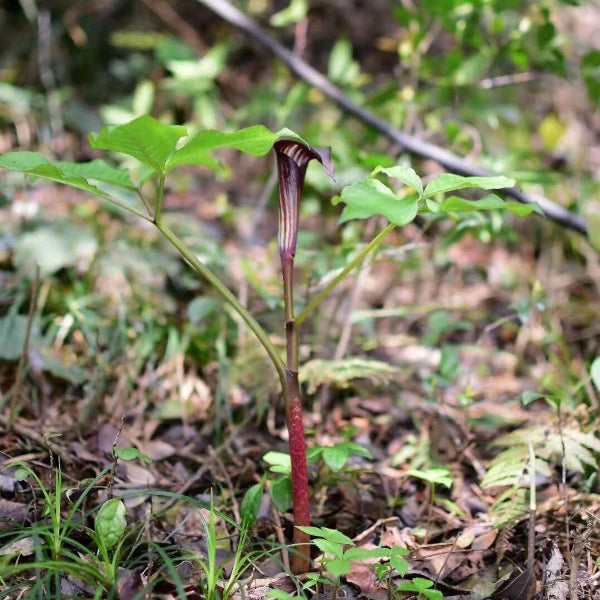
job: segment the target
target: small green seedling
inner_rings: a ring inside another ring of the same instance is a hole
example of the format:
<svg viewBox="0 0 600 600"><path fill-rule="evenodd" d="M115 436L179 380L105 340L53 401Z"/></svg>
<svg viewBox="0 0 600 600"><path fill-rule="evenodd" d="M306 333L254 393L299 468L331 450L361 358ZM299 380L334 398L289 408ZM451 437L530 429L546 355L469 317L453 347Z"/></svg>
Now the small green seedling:
<svg viewBox="0 0 600 600"><path fill-rule="evenodd" d="M417 599L424 597L430 600L443 600L443 594L439 591L432 588L434 584L431 580L425 578L417 577L412 580L404 582L396 587L396 591L401 591L416 592L417 596Z"/></svg>
<svg viewBox="0 0 600 600"><path fill-rule="evenodd" d="M271 480L269 489L271 501L276 508L282 512L286 512L292 506L291 459L288 453L269 451L263 456L263 460L269 465L269 471L275 475ZM372 458L371 453L364 447L356 443L344 441L330 446L315 446L307 449L307 460L309 464L315 464L322 459L323 463L332 473L337 474L345 467L351 456L360 456L366 458Z"/></svg>
<svg viewBox="0 0 600 600"><path fill-rule="evenodd" d="M322 553L319 559L320 572L308 573L303 589L315 588L320 584L331 586L331 597L336 598L340 583L340 578L352 571L352 561L370 561L380 559L394 559L394 564L399 572L405 572L408 565L400 555L409 553L405 549L399 548L392 549L383 547L379 548L367 548L357 547L352 539L340 532L331 528L305 527L304 532L312 536L312 542Z"/></svg>
<svg viewBox="0 0 600 600"><path fill-rule="evenodd" d="M410 469L407 474L410 476L421 479L432 486L439 485L449 488L452 486L453 481L449 470L445 468L435 467L436 468L431 468L425 471L417 469Z"/></svg>
<svg viewBox="0 0 600 600"><path fill-rule="evenodd" d="M429 487L429 505L427 529L428 532L432 518L433 504L434 506L436 495L435 485L443 485L444 487L451 488L453 482L449 470L445 468L435 467L425 471L417 469L410 469L407 474L420 479L428 483Z"/></svg>
<svg viewBox="0 0 600 600"><path fill-rule="evenodd" d="M368 449L357 443L346 441L338 442L332 446L316 446L308 450L307 457L309 463L315 463L321 458L326 466L335 473L340 472L346 465L351 456L356 456L371 459L372 455Z"/></svg>
<svg viewBox="0 0 600 600"><path fill-rule="evenodd" d="M146 463L149 464L153 462L150 457L140 452L137 448L133 447L122 448L115 446L114 449L114 456L118 459L129 461L137 459L141 460Z"/></svg>
<svg viewBox="0 0 600 600"><path fill-rule="evenodd" d="M409 564L403 557L409 554L408 550L399 546L394 546L390 549L389 560L385 562L375 563L374 568L378 580L382 580L392 575L397 574L401 576L405 575L408 569Z"/></svg>
<svg viewBox="0 0 600 600"><path fill-rule="evenodd" d="M112 498L104 503L98 512L94 524L98 545L101 550L107 550L116 545L124 534L127 528L126 509L122 500L118 498Z"/></svg>

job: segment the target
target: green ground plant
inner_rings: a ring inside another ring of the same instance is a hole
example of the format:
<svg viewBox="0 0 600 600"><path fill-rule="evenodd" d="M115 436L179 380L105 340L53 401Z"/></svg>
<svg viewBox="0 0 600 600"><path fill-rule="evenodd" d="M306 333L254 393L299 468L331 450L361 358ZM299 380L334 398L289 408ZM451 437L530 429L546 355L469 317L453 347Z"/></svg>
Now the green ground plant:
<svg viewBox="0 0 600 600"><path fill-rule="evenodd" d="M428 579L420 577L416 577L409 582L404 582L395 587L395 592L415 592L417 599L423 598L427 598L430 600L443 600L443 595L439 590L432 589L435 583Z"/></svg>
<svg viewBox="0 0 600 600"><path fill-rule="evenodd" d="M92 493L112 469L108 466L84 486L75 491L64 487L61 468L53 469L53 489L46 487L30 465L18 460L12 466L17 469L14 476L21 481L32 480L41 494L41 504L33 508L40 511L40 517L16 531L10 530L2 534L2 544L0 566L0 579L13 581L23 575L35 571L38 575L34 587L30 590L32 594L42 594L48 598L59 597L64 587L65 577L72 577L84 586L88 585L99 594L114 594L117 584L117 568L123 563L122 545L124 530L124 508L120 500L113 499L102 505L96 515L96 530L91 529L84 524L95 511L90 512L85 507ZM80 541L80 534L85 532L95 541L90 548ZM19 582L10 584L8 591L18 591L25 584ZM23 560L26 556L34 556L33 561ZM69 506L65 513L65 503Z"/></svg>
<svg viewBox="0 0 600 600"><path fill-rule="evenodd" d="M589 489L597 479L598 459L600 452L600 445L595 420L591 418L588 423L575 420L562 393L558 395L527 393L521 398L524 406L543 399L555 410L553 422L520 428L499 437L492 442L492 448L503 448L491 461L481 482L482 488L498 488L503 490L497 497L492 508L498 526L518 521L528 510L526 494L527 480L525 476L529 473L530 464L534 459L537 472L543 476L552 479L556 471L560 472L559 481L564 484L567 476L567 471L585 477Z"/></svg>
<svg viewBox="0 0 600 600"><path fill-rule="evenodd" d="M202 553L155 543L143 537L144 523L127 523L125 500L134 496L130 493L119 497L110 497L93 508L89 508L99 490L110 490L117 461L143 459L137 448L115 448L115 462L101 471L95 478L74 488L65 487L61 469L57 468L53 471L54 484L51 490L44 484L29 464L19 461L12 463L16 478L23 482L32 481L41 494L39 505L33 505L32 510L41 514L19 528L8 528L0 534L0 582L4 582L3 592L18 594L26 588L30 597L63 598L92 593L94 598L103 599L119 598L126 585L128 590L126 597L136 597L143 591L138 571L146 563L160 563L143 589L144 594L166 580L176 589L180 598L186 597L184 584L175 566L187 560L197 567L199 586L207 600L226 600L234 594L245 574L266 551L249 548L248 535L259 509L262 486L253 486L245 494L241 509L242 523L237 525L215 508L212 501L207 505L192 498L168 492L144 492L157 499L189 504L197 510L205 509L208 516L204 521L206 553ZM216 519L228 522L237 533L235 552L225 560L216 553L221 544ZM37 573L35 584L31 586L30 573Z"/></svg>
<svg viewBox="0 0 600 600"><path fill-rule="evenodd" d="M347 479L353 479L356 475L356 469L345 469L350 457L360 457L364 459L372 459L371 453L365 448L356 443L343 441L330 446L312 446L307 449L307 464L317 469L317 474L315 478L318 482L319 487L326 487L333 482ZM288 453L269 451L263 457L263 461L267 463L272 477L269 483L269 491L271 500L276 508L282 512L286 512L292 506L291 459Z"/></svg>
<svg viewBox="0 0 600 600"><path fill-rule="evenodd" d="M302 586L302 590L309 590L317 597L323 596L334 598L339 597L341 578L352 571L353 563L366 562L375 573L377 580L388 583L388 589L392 590L394 586L390 585L393 577L406 575L409 564L405 558L410 553L404 548L397 546L391 548L383 547L366 548L356 546L355 542L343 533L327 527L308 527L306 532L311 536L313 545L319 550L320 554L317 560L318 571L307 573L306 580ZM267 596L278 600L290 600L293 596L281 590L272 590ZM434 583L427 580L431 587Z"/></svg>

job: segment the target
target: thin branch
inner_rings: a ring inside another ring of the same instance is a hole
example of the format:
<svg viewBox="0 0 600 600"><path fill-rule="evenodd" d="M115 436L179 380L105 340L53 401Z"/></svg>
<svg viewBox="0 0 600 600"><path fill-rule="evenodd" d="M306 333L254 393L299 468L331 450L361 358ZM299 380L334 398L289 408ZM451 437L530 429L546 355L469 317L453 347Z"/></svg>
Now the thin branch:
<svg viewBox="0 0 600 600"><path fill-rule="evenodd" d="M18 421L14 421L10 426L12 431L18 435L24 438L34 442L40 446L47 449L53 454L60 457L61 461L66 464L73 464L74 459L71 451L51 441L52 432L45 433L41 431L39 422L32 424L31 427ZM9 426L9 415L0 414L0 425L5 427L8 432Z"/></svg>
<svg viewBox="0 0 600 600"><path fill-rule="evenodd" d="M282 387L286 386L285 365L277 350L263 329L245 307L241 304L237 298L206 265L201 262L196 256L174 233L164 222L155 223L157 228L188 262L221 296L239 315L257 338L267 353L277 371Z"/></svg>
<svg viewBox="0 0 600 600"><path fill-rule="evenodd" d="M326 287L317 294L301 312L295 319L296 326L299 327L304 321L341 281L345 279L348 274L361 263L366 256L380 245L383 240L397 225L390 223L367 244L326 286Z"/></svg>
<svg viewBox="0 0 600 600"><path fill-rule="evenodd" d="M402 132L351 100L326 77L273 38L255 22L225 0L196 0L215 13L265 46L297 75L335 101L343 110L356 117L380 132L412 154L435 161L451 172L467 176L489 176L494 174L440 147ZM537 203L548 218L587 237L587 226L585 220L543 196L524 192L516 187L503 190L508 195L525 204Z"/></svg>
<svg viewBox="0 0 600 600"><path fill-rule="evenodd" d="M206 46L193 26L184 19L171 7L169 3L163 0L141 0L146 7L154 13L178 34L197 54L202 55L206 52Z"/></svg>
<svg viewBox="0 0 600 600"><path fill-rule="evenodd" d="M28 360L29 346L36 304L38 299L38 294L40 286L40 269L39 264L36 264L34 281L30 293L30 300L29 304L25 337L21 355L19 359L15 381L13 386L11 399L9 407L9 412L7 424L7 431L11 432L16 411L17 404L21 397L26 365Z"/></svg>

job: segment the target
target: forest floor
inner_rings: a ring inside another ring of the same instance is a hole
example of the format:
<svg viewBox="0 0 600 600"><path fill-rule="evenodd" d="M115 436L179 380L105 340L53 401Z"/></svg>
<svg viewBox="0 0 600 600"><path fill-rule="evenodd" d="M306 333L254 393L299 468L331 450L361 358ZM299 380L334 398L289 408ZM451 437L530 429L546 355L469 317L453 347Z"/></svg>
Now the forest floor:
<svg viewBox="0 0 600 600"><path fill-rule="evenodd" d="M561 598L577 589L581 597L598 597L599 508L596 455L600 444L596 435L597 395L579 357L596 326L589 316L598 305L598 294L587 275L537 258L528 242L483 244L468 238L452 247L455 264L445 272L434 268L436 243L414 229L415 240L388 239L387 250L415 243L432 269L403 273L382 254L329 302L303 332L301 380L306 384L305 407L310 447L338 447L338 457L310 465L314 525L339 530L364 548L400 546L408 550L408 573L381 580L364 561L356 561L342 579L344 595L383 598L402 581L426 577L447 597L488 597L502 580L517 581L518 591L496 592L496 598ZM273 508L267 489L278 481L262 457L269 451L286 452L286 430L277 379L258 346L242 328L232 339L229 319L222 313L216 330L199 316L186 328L194 298L200 298L183 265L152 233L100 213L94 201L45 186L38 200L56 223L79 208L100 218L107 260L76 266L62 276L41 282L35 310L47 327L33 332L24 379L15 392L16 362L5 360L0 369L1 388L17 393L11 414L6 403L1 417L2 477L0 508L4 557L17 555L22 567L34 558L40 534L35 525L49 526L42 486L56 497L57 473L61 474L59 506L64 519L72 519L73 497L85 490L85 501L75 507L91 527L93 513L109 496L126 497L127 521L133 533L121 553L121 598L134 598L150 581L156 598L176 593L176 585L153 546L168 548L185 593L201 592L199 568L183 567L205 555L208 510L160 492L192 497L242 523L240 500L251 485L268 481L246 548L259 556L243 579L247 596L258 597L270 588L294 590L284 573L287 557L275 548L291 540L291 520ZM232 232L245 226L247 214L220 230L229 266L251 255L267 285L277 285L274 244L243 246ZM528 529L527 480L529 441L539 459L533 533ZM217 515L220 561L232 560L240 532ZM94 587L67 571L60 577L63 594L88 597ZM88 529L72 523L65 530L63 544L92 544ZM199 365L193 356L211 351L198 346L223 343L237 350ZM346 327L353 333L340 359L325 343ZM114 447L135 448L149 461L115 459ZM268 324L280 311L255 298L257 312ZM17 576L21 593L38 575L33 567ZM533 305L525 306L532 294L528 280L545 291ZM24 462L40 479L21 479ZM71 313L55 314L67 294ZM3 209L2 219L18 219L13 207ZM528 538L533 534L535 554L527 561ZM517 288L507 292L506 277L517 278ZM500 474L491 471L489 462L500 457ZM590 397L593 403L573 402L570 397ZM314 229L331 225L315 218ZM128 238L128 254L117 244ZM133 256L132 243L146 251ZM119 261L135 261L133 270Z"/></svg>
<svg viewBox="0 0 600 600"><path fill-rule="evenodd" d="M319 580L289 574L289 553L293 530L286 474L287 431L278 377L249 331L152 228L116 213L83 193L36 182L24 186L7 179L7 197L0 200L0 591L10 600L29 598L284 598L299 591L311 597L533 600L600 599L600 498L598 422L600 395L589 366L599 355L600 259L584 240L537 216L496 222L452 241L452 225L418 221L387 236L379 251L337 289L303 325L299 350L308 442L313 526L343 533L345 542L315 545L313 566ZM285 351L273 180L266 160L226 153L222 157L235 179L182 168L168 189L165 210L173 229L222 277ZM329 199L334 192L312 189L297 253L297 298L308 298L384 225L374 218L362 227L340 229ZM261 59L235 56L245 67L218 80L228 106L277 69L264 70ZM107 524L120 534L109 548L100 548L97 511L113 498L123 499L126 511ZM364 550L405 548L401 561L361 556L345 564L335 563L353 545ZM79 158L91 155L81 132L70 132L63 142ZM2 151L18 147L13 133L2 134ZM428 177L440 169L426 161L421 169ZM257 515L247 524L248 503L254 503ZM41 277L29 267L40 263Z"/></svg>

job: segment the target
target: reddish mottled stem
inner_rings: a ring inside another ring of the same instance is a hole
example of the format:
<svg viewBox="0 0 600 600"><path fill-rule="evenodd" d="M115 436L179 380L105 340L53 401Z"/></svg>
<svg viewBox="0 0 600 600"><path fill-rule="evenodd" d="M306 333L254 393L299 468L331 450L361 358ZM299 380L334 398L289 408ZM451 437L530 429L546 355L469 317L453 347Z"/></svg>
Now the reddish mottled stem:
<svg viewBox="0 0 600 600"><path fill-rule="evenodd" d="M291 464L291 472L294 518L294 531L293 540L295 547L292 563L292 573L303 573L308 571L310 566L309 535L301 531L297 526L310 526L310 507L305 436L303 421L303 410L299 392L298 375L297 371L286 370L286 376L288 391L292 393L292 398L289 403L287 419Z"/></svg>

